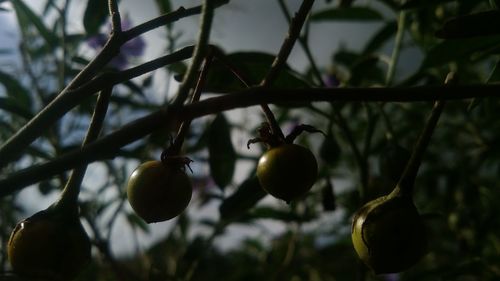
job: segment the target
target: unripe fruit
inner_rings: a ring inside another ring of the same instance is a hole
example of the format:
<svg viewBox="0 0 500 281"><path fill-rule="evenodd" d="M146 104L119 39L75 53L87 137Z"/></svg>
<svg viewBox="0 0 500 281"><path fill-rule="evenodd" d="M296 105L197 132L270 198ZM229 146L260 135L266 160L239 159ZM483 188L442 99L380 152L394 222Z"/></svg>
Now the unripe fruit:
<svg viewBox="0 0 500 281"><path fill-rule="evenodd" d="M18 223L11 235L8 244L8 257L14 271L21 276L32 278L41 278L45 280L72 280L79 274L90 261L91 253L91 246L90 241L81 224L78 217L64 217L56 211L48 209L36 214Z"/></svg>
<svg viewBox="0 0 500 281"><path fill-rule="evenodd" d="M127 188L127 194L129 202L136 213L148 223L160 222L174 218L183 212L189 204L192 194L192 185L189 178L183 170L183 169L176 165L165 164L160 161L148 161L136 168L130 177Z"/></svg>
<svg viewBox="0 0 500 281"><path fill-rule="evenodd" d="M257 168L257 177L263 189L273 196L283 200L288 203L293 200L299 198L309 191L316 180L318 172L318 168L316 160L314 156L310 150L299 145L293 144L284 144L276 147L273 147L263 154L259 160Z"/></svg>
<svg viewBox="0 0 500 281"><path fill-rule="evenodd" d="M352 240L356 251L361 260L377 274L394 273L404 271L420 260L426 252L427 244L426 231L424 223L415 206L411 198L397 195L395 197L392 192L390 195L380 197L374 200L369 202L355 213L352 225Z"/></svg>

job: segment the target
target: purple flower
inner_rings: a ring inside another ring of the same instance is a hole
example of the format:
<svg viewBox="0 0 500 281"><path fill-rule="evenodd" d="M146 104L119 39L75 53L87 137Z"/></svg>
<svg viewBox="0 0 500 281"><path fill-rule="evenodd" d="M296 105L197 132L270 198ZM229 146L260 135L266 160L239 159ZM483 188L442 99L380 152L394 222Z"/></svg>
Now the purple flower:
<svg viewBox="0 0 500 281"><path fill-rule="evenodd" d="M141 36L132 39L126 42L120 49L120 53L116 56L110 61L109 66L119 69L123 69L127 67L129 63L130 58L136 57L140 57L144 52L145 46L145 42ZM98 50L102 48L105 44L109 36L101 33L94 36L90 37L87 41L88 46L94 49ZM124 17L121 23L123 31L131 28L132 24L128 17ZM111 26L112 25L108 24L107 29L109 34L111 30Z"/></svg>
<svg viewBox="0 0 500 281"><path fill-rule="evenodd" d="M389 281L398 281L399 279L399 274L397 273L393 273L395 274L388 274L384 275L384 280Z"/></svg>
<svg viewBox="0 0 500 281"><path fill-rule="evenodd" d="M337 76L338 75L332 74L334 73L330 73L326 75L324 79L325 86L329 88L335 88L339 86L340 85L340 81Z"/></svg>

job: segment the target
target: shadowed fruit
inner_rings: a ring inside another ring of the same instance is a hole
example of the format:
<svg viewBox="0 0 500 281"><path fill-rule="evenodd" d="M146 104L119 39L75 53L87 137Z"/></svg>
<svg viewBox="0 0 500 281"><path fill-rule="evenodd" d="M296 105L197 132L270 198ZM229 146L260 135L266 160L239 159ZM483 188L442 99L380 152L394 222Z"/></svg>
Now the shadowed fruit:
<svg viewBox="0 0 500 281"><path fill-rule="evenodd" d="M356 251L361 260L377 274L394 273L404 271L419 261L426 252L427 242L425 226L422 219L413 203L411 198L392 194L383 196L369 202L355 213L352 225L352 240Z"/></svg>
<svg viewBox="0 0 500 281"><path fill-rule="evenodd" d="M32 278L41 278L45 280L72 280L79 274L90 261L91 255L91 248L90 241L81 224L77 216L73 217L62 216L51 209L48 209L37 213L31 217L19 222L11 234L8 244L8 257L14 271L21 276Z"/></svg>
<svg viewBox="0 0 500 281"><path fill-rule="evenodd" d="M165 164L160 161L148 161L136 168L130 177L127 188L127 194L129 202L136 213L148 223L160 222L174 218L183 212L189 204L192 194L192 185L189 178L181 167L177 165Z"/></svg>
<svg viewBox="0 0 500 281"><path fill-rule="evenodd" d="M310 150L299 145L293 144L284 144L272 148L263 154L259 160L257 168L257 176L262 187L270 194L289 203L289 202L302 196L309 191L316 180L318 172L318 168L316 160L314 156Z"/></svg>

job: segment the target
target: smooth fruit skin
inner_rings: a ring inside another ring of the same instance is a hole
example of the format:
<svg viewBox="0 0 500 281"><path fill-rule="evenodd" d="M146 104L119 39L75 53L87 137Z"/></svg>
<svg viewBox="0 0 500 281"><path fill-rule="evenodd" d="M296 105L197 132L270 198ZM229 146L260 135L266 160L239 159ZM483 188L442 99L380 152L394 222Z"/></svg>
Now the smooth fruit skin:
<svg viewBox="0 0 500 281"><path fill-rule="evenodd" d="M309 191L316 180L318 172L318 168L316 160L314 156L310 150L299 145L293 144L284 144L270 149L262 155L258 162L257 171L257 176L262 187L270 194L275 197L286 201L287 203L302 196Z"/></svg>
<svg viewBox="0 0 500 281"><path fill-rule="evenodd" d="M8 244L8 257L14 271L21 276L32 278L41 278L44 280L72 280L79 274L90 261L91 255L91 246L90 241L81 224L77 217L63 219L55 218L52 214L48 215L46 210L38 213L31 217L19 222L10 237Z"/></svg>
<svg viewBox="0 0 500 281"><path fill-rule="evenodd" d="M425 226L423 221L411 199L405 197L388 195L376 199L369 202L356 212L353 221L351 234L354 247L361 260L377 274L394 273L403 271L414 265L425 255L427 247L427 242Z"/></svg>
<svg viewBox="0 0 500 281"><path fill-rule="evenodd" d="M174 218L183 212L190 202L192 194L192 185L189 178L181 168L173 165L166 165L159 161L149 161L142 164L134 170L129 179L127 189L127 194L129 202L136 213L148 223L160 222Z"/></svg>

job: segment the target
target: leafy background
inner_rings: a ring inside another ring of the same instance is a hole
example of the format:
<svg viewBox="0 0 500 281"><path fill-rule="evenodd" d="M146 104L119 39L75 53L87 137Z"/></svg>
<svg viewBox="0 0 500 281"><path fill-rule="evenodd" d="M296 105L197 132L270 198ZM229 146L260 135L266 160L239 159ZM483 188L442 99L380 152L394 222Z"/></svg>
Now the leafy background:
<svg viewBox="0 0 500 281"><path fill-rule="evenodd" d="M188 211L173 221L149 226L133 213L127 202L124 187L131 170L140 162L157 158L169 140L170 132L160 131L121 149L114 159L92 164L86 177L81 198L82 220L94 244L93 264L78 278L84 280L259 280L499 280L500 274L499 205L500 143L498 115L499 99L488 98L449 102L427 152L417 180L416 204L427 222L431 244L428 255L409 271L389 276L374 276L357 259L350 240L350 223L352 215L366 200L390 192L394 181L380 158L387 154L389 141L411 150L431 107L431 103L334 103L281 104L272 108L285 131L300 123L308 123L326 132L328 136L310 135L301 137L298 142L311 148L321 165L318 181L305 199L289 206L264 194L254 176L254 167L263 148L256 145L247 151L245 141L253 136L263 116L252 108L228 112L195 120L185 146L185 153L194 160L192 177L196 190ZM498 22L481 17L467 18L469 14L498 10L495 1L432 1L360 0L351 5L350 1L318 1L292 57L303 63L299 66L291 64L279 77L275 87L366 87L440 85L449 71L457 72L461 84L484 84L500 82L500 42ZM4 141L53 99L55 95L92 57L98 47L90 44L110 30L104 1L42 1L41 9L32 9L30 1L2 1L2 13L15 17L21 39L18 49L2 49L0 55L8 56L17 51L21 61L19 67L0 67L0 142ZM176 78L185 71L186 63L177 63L165 69L122 84L114 93L104 132L108 133L162 105L176 86ZM87 100L67 114L28 149L20 160L2 170L2 178L13 171L52 159L79 146L91 114L93 101ZM67 175L62 174L19 192L0 198L0 268L7 276L10 270L6 257L5 246L14 223L36 211L29 198L49 204L57 195ZM192 32L183 21L165 26L157 38L122 48L123 62L108 65L111 69L131 66L146 60L142 47L166 53L193 42ZM219 45L231 62L255 84L264 77L277 48L260 49L252 45L246 50L226 50L227 46ZM220 65L214 64L206 87L212 92L227 93L245 88ZM324 45L321 38L338 36L327 28L346 28L340 37L357 37L345 32L359 24L363 39L357 44ZM81 28L68 28L69 15L66 8L81 7ZM158 14L168 12L184 3L153 0ZM136 250L124 255L115 255L116 231L129 247ZM287 28L278 33L247 26L248 30L282 41ZM454 17L468 24L457 30L446 26ZM218 10L229 13L242 1L235 0ZM270 13L286 22L277 5ZM297 3L276 1L294 11ZM477 34L487 30L492 34Z"/></svg>

